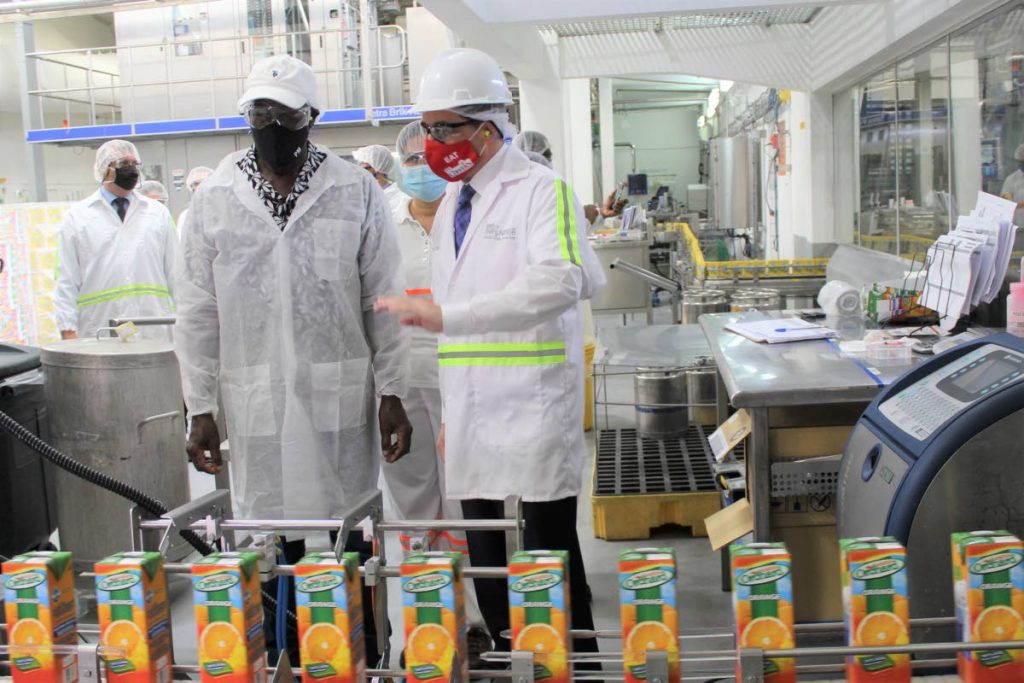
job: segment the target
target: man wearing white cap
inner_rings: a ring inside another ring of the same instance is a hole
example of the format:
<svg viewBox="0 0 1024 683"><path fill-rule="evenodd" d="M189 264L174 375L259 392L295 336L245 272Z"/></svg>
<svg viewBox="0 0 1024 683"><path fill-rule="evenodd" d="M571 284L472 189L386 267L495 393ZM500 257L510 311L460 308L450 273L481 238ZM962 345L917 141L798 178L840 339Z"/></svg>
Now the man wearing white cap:
<svg viewBox="0 0 1024 683"><path fill-rule="evenodd" d="M216 422L218 388L222 391L231 446L231 473L236 512L242 519L337 519L361 494L376 487L381 456L390 463L407 453L412 431L402 405L406 382L401 330L389 316L376 315L371 307L380 296L397 291L398 247L391 218L380 189L369 175L307 139L319 112L314 72L307 64L282 54L255 63L238 106L250 126L254 146L226 157L192 197L177 283L180 288L175 341L191 423L187 452L197 470L216 474L222 467ZM304 551L303 534L289 534L284 546L285 562L296 563ZM376 663L372 602L365 593L367 651ZM370 555L360 536L346 539L346 547Z"/></svg>
<svg viewBox="0 0 1024 683"><path fill-rule="evenodd" d="M606 279L587 240L582 207L567 184L550 169L530 161L516 146L503 143L514 132L506 110L512 100L503 71L489 55L468 48L444 51L425 71L415 106L427 136L423 155L432 172L450 182L431 230L433 300L388 297L377 304L406 323L437 332L443 421L439 449L444 453L447 496L460 501L466 519L501 519L505 498L516 495L523 501L524 543L528 550L568 550L573 628L593 629L585 572L576 529L577 504L586 452L583 428L584 364L582 302L602 288ZM503 580L475 580L479 605L498 648L509 649L507 587ZM505 565L505 540L499 532L467 532L472 563L477 566ZM596 652L596 639L574 640L574 650Z"/></svg>
<svg viewBox="0 0 1024 683"><path fill-rule="evenodd" d="M1001 196L1017 203L1017 208L1015 212L1014 221L1017 226L1024 227L1024 142L1015 151L1014 158L1017 163L1018 168L1005 179L1001 192Z"/></svg>
<svg viewBox="0 0 1024 683"><path fill-rule="evenodd" d="M353 157L357 164L373 175L382 189L393 215L398 208L408 202L410 197L403 192L393 180L395 172L395 160L388 148L381 145L370 145L355 150Z"/></svg>
<svg viewBox="0 0 1024 683"><path fill-rule="evenodd" d="M64 217L60 227L59 273L54 298L58 328L63 339L93 337L99 328L107 327L112 317L165 316L173 312L172 285L176 252L176 236L169 213L164 205L135 191L140 179L140 157L134 144L123 140L111 140L98 147L93 174L100 187L96 192L73 206ZM170 341L170 328L160 326L140 327L139 336Z"/></svg>

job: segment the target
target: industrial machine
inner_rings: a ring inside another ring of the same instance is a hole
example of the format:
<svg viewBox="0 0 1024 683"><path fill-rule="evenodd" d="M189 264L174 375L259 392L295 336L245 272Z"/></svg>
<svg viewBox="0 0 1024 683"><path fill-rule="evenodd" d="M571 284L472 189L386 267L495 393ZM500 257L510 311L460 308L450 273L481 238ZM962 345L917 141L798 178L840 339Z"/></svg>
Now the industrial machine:
<svg viewBox="0 0 1024 683"><path fill-rule="evenodd" d="M1024 534L1024 465L1021 448L1024 421L1024 339L1001 333L963 344L914 367L878 394L851 433L840 467L837 494L839 538L891 535L907 545L911 612L914 617L952 616L953 604L949 534L955 531L1003 530Z"/></svg>

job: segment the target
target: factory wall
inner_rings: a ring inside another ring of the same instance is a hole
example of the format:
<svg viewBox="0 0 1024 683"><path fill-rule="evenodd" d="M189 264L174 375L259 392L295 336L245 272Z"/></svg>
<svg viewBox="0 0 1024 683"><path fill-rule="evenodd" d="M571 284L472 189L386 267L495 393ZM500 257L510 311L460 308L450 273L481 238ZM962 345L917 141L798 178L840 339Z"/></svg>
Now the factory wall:
<svg viewBox="0 0 1024 683"><path fill-rule="evenodd" d="M626 111L621 109L613 114L615 140L616 144L631 143L637 147L637 173L647 173L649 194L643 197L632 197L634 201L645 200L654 193L659 185L668 185L676 200L685 200L687 184L699 183L700 143L696 121L701 112L700 107L675 107ZM628 147L615 147L615 180L623 183L631 172L631 153Z"/></svg>

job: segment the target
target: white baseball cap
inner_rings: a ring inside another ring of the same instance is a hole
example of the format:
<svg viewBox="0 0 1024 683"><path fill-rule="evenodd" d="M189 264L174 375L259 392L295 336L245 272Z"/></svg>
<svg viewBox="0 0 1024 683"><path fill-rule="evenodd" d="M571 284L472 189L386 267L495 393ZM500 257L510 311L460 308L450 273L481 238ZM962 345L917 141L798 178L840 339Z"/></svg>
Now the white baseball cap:
<svg viewBox="0 0 1024 683"><path fill-rule="evenodd" d="M311 67L304 62L288 55L272 55L256 62L246 80L244 93L237 103L240 113L248 103L261 99L271 100L293 109L297 109L307 104L314 109L321 110L317 96L316 77Z"/></svg>

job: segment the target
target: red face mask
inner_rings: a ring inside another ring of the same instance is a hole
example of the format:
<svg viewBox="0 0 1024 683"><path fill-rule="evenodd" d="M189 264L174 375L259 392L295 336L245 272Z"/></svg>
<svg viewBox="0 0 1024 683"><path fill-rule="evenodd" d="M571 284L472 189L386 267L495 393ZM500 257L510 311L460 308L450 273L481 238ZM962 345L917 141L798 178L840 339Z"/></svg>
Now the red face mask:
<svg viewBox="0 0 1024 683"><path fill-rule="evenodd" d="M471 142L472 138L486 124L482 124L470 137L462 141L449 144L439 142L429 135L425 141L424 155L428 166L436 175L449 182L456 182L465 177L477 164L479 156Z"/></svg>

